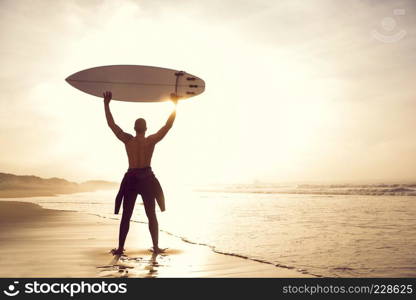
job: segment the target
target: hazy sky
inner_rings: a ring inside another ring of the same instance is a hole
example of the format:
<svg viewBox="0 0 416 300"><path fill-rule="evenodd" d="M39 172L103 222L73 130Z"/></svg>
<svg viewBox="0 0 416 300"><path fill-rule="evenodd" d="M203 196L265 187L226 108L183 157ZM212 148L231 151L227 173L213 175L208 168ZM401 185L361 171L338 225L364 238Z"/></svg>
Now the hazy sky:
<svg viewBox="0 0 416 300"><path fill-rule="evenodd" d="M158 145L153 158L153 166L157 175L163 179L193 182L220 182L261 180L294 181L361 181L416 180L416 37L416 1L333 1L329 0L243 1L56 1L0 0L0 105L0 172L37 175L44 177L56 176L78 181L89 179L119 180L128 165L123 144L116 139L106 124L102 100L76 90L63 80L72 73L95 66L118 64L149 65L184 70L206 80L206 93L180 104L176 123L167 137ZM171 107L169 103L148 104L113 102L111 106L115 120L124 130L133 133L133 121L140 116L147 119L150 133L159 129L168 117Z"/></svg>

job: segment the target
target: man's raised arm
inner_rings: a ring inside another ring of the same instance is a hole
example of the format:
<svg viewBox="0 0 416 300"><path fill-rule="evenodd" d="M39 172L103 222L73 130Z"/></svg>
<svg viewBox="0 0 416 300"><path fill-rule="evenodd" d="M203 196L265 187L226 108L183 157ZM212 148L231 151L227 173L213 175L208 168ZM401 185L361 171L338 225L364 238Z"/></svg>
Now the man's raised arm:
<svg viewBox="0 0 416 300"><path fill-rule="evenodd" d="M177 95L172 94L171 96L171 100L174 104L174 108L168 119L166 123L158 132L154 134L149 136L148 138L155 143L156 143L163 139L168 132L171 128L175 120L176 116L176 110L178 99Z"/></svg>
<svg viewBox="0 0 416 300"><path fill-rule="evenodd" d="M108 126L109 126L118 139L125 143L129 140L131 136L123 131L119 126L115 124L109 105L110 102L112 97L112 93L108 91L107 92L103 93L104 101L104 105L106 118Z"/></svg>

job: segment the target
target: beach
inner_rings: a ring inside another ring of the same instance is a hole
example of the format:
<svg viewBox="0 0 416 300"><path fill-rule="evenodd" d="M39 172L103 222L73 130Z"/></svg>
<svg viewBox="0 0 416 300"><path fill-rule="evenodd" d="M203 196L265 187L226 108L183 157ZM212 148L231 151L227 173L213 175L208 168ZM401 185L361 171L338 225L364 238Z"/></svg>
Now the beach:
<svg viewBox="0 0 416 300"><path fill-rule="evenodd" d="M297 270L277 267L272 264L253 261L239 257L215 253L208 247L187 243L176 237L160 232L161 247L169 247L164 254L155 256L148 250L151 245L150 237L146 225L132 222L126 245L126 256L118 257L112 256L109 252L117 243L119 220L104 218L80 212L46 209L34 203L15 201L6 201L0 200L0 239L2 247L0 249L0 277L69 277L73 278L86 277L203 277L312 277Z"/></svg>
<svg viewBox="0 0 416 300"><path fill-rule="evenodd" d="M200 191L187 187L177 191L172 187L167 188L167 209L162 214L157 207L160 235L160 246L169 248L166 256L158 256L155 265L164 265L157 268L157 276L236 276L278 276L359 277L413 277L416 273L414 254L416 247L416 229L414 221L416 197L411 195L379 195L392 192L384 187L354 190L349 186L350 195L335 195L331 187L319 189L322 194L316 194L314 188L310 189L310 194L287 194L288 189L259 187L255 189L247 185L237 191L233 187L229 192L212 185L211 191ZM147 251L151 244L142 199L138 197L131 221L131 229L125 246L127 256L114 263L108 252L117 245L120 215L114 215L114 198L116 189L45 197L26 194L24 198L0 198L2 228L1 233L4 254L16 257L14 261L2 259L0 266L1 274L29 274L26 276L74 276L82 264L89 264L88 272L80 272L88 276L124 276L121 264L140 264L135 268L125 268L129 276L138 276L137 272L149 267L151 253ZM39 274L36 267L32 270L27 269L35 260L42 260L43 275ZM60 261L68 265L64 268L51 262ZM67 272L73 265L77 266L74 272ZM70 265L68 257L74 257ZM15 266L22 262L20 270ZM202 261L210 264L209 269Z"/></svg>

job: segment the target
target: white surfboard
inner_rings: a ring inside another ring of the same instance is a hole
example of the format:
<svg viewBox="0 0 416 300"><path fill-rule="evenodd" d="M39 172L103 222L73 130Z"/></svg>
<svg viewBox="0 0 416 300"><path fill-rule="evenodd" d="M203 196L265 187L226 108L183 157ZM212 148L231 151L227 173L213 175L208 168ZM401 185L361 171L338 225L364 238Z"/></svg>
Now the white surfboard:
<svg viewBox="0 0 416 300"><path fill-rule="evenodd" d="M114 100L134 102L159 102L169 100L171 93L175 93L182 99L189 98L201 94L205 89L205 82L201 79L191 74L181 71L164 68L134 65L111 65L87 69L73 74L65 80L74 87L86 93L102 98L105 91L111 91Z"/></svg>

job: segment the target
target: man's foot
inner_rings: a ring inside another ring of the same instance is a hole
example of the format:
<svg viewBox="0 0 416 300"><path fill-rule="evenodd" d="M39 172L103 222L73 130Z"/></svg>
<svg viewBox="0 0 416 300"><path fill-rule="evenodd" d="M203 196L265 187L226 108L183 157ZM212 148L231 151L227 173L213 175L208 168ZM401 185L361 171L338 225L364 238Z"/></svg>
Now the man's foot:
<svg viewBox="0 0 416 300"><path fill-rule="evenodd" d="M109 252L113 255L122 255L124 253L125 249L124 249L115 248L113 249Z"/></svg>
<svg viewBox="0 0 416 300"><path fill-rule="evenodd" d="M158 254L163 253L169 248L150 247L152 248L148 249L155 254Z"/></svg>

